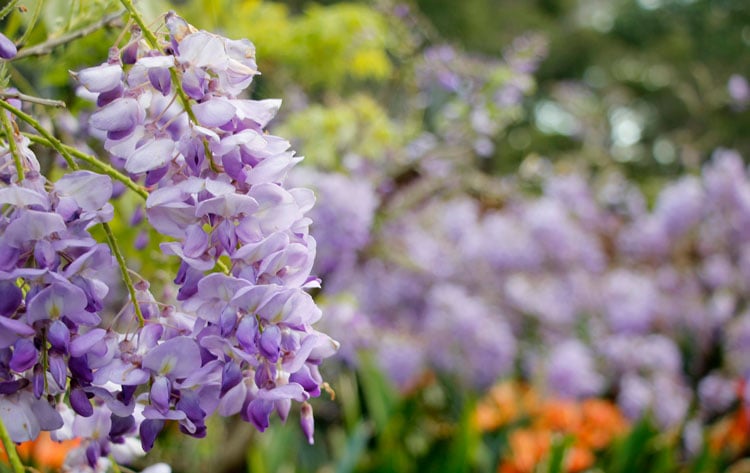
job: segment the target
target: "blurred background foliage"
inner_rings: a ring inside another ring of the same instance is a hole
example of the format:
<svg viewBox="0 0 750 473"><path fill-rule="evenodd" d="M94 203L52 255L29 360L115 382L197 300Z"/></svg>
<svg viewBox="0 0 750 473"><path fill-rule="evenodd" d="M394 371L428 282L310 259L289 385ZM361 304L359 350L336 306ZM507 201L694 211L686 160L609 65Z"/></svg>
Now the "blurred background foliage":
<svg viewBox="0 0 750 473"><path fill-rule="evenodd" d="M384 198L379 219L386 220L393 190L435 169L414 157L432 148L457 157L441 185L464 188L490 208L504 200L502 185L486 179L513 176L526 189L537 193L540 180L555 170L577 170L595 178L622 172L652 200L663 184L678 175L696 173L718 147L732 148L750 157L750 53L750 2L743 0L445 0L342 2L233 0L155 0L138 4L151 19L172 8L199 28L255 42L261 75L254 83L253 98L283 97L284 105L271 131L291 140L309 167L327 171L369 173ZM316 445L307 446L293 419L260 435L242 423L210 425L208 440L186 440L176 434L162 439L143 464L165 459L179 472L306 472L531 471L684 472L750 471L739 459L748 451L749 422L742 410L720 420L713 439L688 458L680 434L659 431L648 418L631 425L610 407L564 405L546 412L544 395L525 385L476 390L435 372L410 381L409 389L398 389L371 358L363 357L355 369L333 363L323 369L333 391L314 403L317 424ZM10 77L23 93L73 100L76 89L68 71L103 62L125 23L114 23L57 50L52 55L14 60ZM42 7L30 0L6 21L4 34L35 44L76 30L118 10L117 2L106 0L48 0ZM159 241L151 240L143 251L134 249L135 240L149 235L136 235L126 219L138 212L136 202L126 196L118 203L122 219L112 225L130 247L129 262L148 279L166 281L172 259L151 256ZM74 142L85 127L61 110L48 125ZM597 424L581 431L578 416L598 407ZM436 190L428 187L393 199L424 199ZM580 439L601 428L606 441L599 443ZM514 94L507 102L493 100L499 93ZM85 101L76 101L73 110L85 108Z"/></svg>

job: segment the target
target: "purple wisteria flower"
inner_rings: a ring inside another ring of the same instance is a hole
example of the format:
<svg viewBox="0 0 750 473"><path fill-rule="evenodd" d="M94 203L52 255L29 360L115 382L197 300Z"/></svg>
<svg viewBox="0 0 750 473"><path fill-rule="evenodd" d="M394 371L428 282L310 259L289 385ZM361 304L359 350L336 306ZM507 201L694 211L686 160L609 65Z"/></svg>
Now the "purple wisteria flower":
<svg viewBox="0 0 750 473"><path fill-rule="evenodd" d="M89 233L91 226L111 220L113 211L109 202L113 187L109 178L89 171L75 171L50 184L39 172L39 164L29 148L27 138L15 137L18 155L13 157L7 149L0 153L1 168L6 170L0 188L0 205L3 211L0 221L0 293L3 301L0 305L0 354L0 415L14 441L19 442L35 439L41 430L57 431L64 426L62 397L68 392L70 403L78 416L90 417L94 412L89 396L97 360L106 357L106 347L98 343L108 332L99 327L103 302L109 293L108 280L115 261L107 246L98 243ZM14 158L24 172L23 180L17 173Z"/></svg>
<svg viewBox="0 0 750 473"><path fill-rule="evenodd" d="M302 429L312 443L312 408L304 401L320 395L322 380L317 366L338 349L338 342L312 328L322 314L306 290L320 284L311 274L317 246L308 229L312 220L306 216L316 199L309 189L285 186L286 173L303 158L296 157L286 140L263 131L280 106L280 100L253 101L240 97L257 73L254 45L246 40L231 40L192 27L172 12L165 19L168 34L152 47L137 35L121 53L115 49L106 63L77 73L80 85L93 95L100 108L90 116L89 126L101 135L114 163L150 189L144 212L152 228L174 240L160 245L163 252L180 260L175 305L161 310L151 304L141 305L146 324L126 340L96 332L89 341L100 364L90 373L96 395L114 382L124 388L103 404L118 416L132 416L133 404L139 409L137 426L143 448L148 451L167 421L177 421L181 431L196 438L206 435L206 416L239 414L261 431L265 430L274 411L285 421L294 401L302 403ZM140 300L154 300L145 285ZM148 391L135 393L131 386L148 385ZM58 309L77 314L80 306Z"/></svg>

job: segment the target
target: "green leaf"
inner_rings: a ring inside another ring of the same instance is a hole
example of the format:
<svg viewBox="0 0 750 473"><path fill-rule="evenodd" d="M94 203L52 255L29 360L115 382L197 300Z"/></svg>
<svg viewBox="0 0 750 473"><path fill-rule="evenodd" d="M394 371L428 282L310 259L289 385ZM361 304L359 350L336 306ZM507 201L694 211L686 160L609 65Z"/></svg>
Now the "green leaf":
<svg viewBox="0 0 750 473"><path fill-rule="evenodd" d="M378 434L384 432L392 415L397 401L397 397L393 388L383 374L377 367L372 357L367 354L363 354L361 366L359 372L359 378L367 412L374 422Z"/></svg>
<svg viewBox="0 0 750 473"><path fill-rule="evenodd" d="M339 460L336 469L336 473L348 473L354 471L357 464L365 452L368 442L372 435L372 425L364 420L359 422L350 436L344 447L344 451L342 456Z"/></svg>

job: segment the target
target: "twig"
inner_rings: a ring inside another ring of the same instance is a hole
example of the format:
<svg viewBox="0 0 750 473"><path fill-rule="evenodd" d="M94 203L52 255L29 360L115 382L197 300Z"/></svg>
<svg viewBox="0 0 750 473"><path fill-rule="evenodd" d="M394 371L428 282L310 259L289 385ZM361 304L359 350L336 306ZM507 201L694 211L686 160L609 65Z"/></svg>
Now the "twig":
<svg viewBox="0 0 750 473"><path fill-rule="evenodd" d="M49 141L50 145L58 151L62 156L71 169L77 169L77 166L74 160L68 151L62 147L62 143L58 140L37 121L36 119L11 105L6 101L0 100L0 107L1 107L9 111L18 118L30 125Z"/></svg>
<svg viewBox="0 0 750 473"><path fill-rule="evenodd" d="M15 131L8 115L3 110L0 114L0 120L7 136L8 146L16 167L17 175L17 182L20 182L24 180L24 169L22 159L15 140Z"/></svg>
<svg viewBox="0 0 750 473"><path fill-rule="evenodd" d="M131 0L119 0L130 14L131 19L139 26L144 37L150 46L157 50L161 51L158 39L154 33L149 28ZM190 121L198 126L199 122L191 106L190 99L182 87L180 78L177 72L174 68L169 68L170 75L177 94ZM205 138L202 140L205 153L211 168L214 172L220 172L219 168L214 161L212 152L208 142Z"/></svg>
<svg viewBox="0 0 750 473"><path fill-rule="evenodd" d="M104 17L100 20L92 24L86 26L80 29L66 34L59 37L50 39L44 42L28 48L22 48L12 60L17 60L25 57L36 56L40 56L48 54L57 47L88 35L104 27L114 23L124 15L126 11L122 10Z"/></svg>
<svg viewBox="0 0 750 473"><path fill-rule="evenodd" d="M41 13L43 1L38 1L35 6L31 19L28 24L26 29L21 37L18 41L18 44L23 45L27 41L29 36L36 25L37 22Z"/></svg>
<svg viewBox="0 0 750 473"><path fill-rule="evenodd" d="M137 299L136 292L123 255L120 249L115 236L107 222L103 222L102 225L105 231L109 245L116 259L121 270L122 277L130 296L139 325L141 328L145 326L145 321Z"/></svg>
<svg viewBox="0 0 750 473"><path fill-rule="evenodd" d="M62 108L66 108L66 103L62 101L56 100L37 97L28 95L18 92L0 92L0 98L6 99L7 98L15 98L26 102L39 104L41 105Z"/></svg>
<svg viewBox="0 0 750 473"><path fill-rule="evenodd" d="M24 466L21 461L14 443L1 419L0 420L0 439L7 455L13 473L24 473Z"/></svg>
<svg viewBox="0 0 750 473"><path fill-rule="evenodd" d="M16 6L19 2L19 0L13 0L9 2L0 10L0 20L6 17Z"/></svg>
<svg viewBox="0 0 750 473"><path fill-rule="evenodd" d="M99 160L95 157L82 152L76 148L63 144L58 140L50 141L49 138L30 133L22 133L33 142L52 147L62 154L64 152L75 158L85 162L97 170L122 183L127 187L132 190L144 200L148 197L148 191L130 178L107 163ZM75 162L71 168L75 169Z"/></svg>

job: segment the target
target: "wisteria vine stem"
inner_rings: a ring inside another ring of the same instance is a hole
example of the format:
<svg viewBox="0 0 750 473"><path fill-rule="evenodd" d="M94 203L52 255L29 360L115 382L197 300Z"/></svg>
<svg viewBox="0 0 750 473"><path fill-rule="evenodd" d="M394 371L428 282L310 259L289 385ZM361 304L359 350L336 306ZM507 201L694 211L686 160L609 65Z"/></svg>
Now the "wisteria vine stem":
<svg viewBox="0 0 750 473"><path fill-rule="evenodd" d="M145 325L145 321L137 299L135 288L129 273L128 268L123 255L120 249L115 236L107 222L103 222L102 225L105 231L109 244L121 270L123 280L127 287L140 328Z"/></svg>
<svg viewBox="0 0 750 473"><path fill-rule="evenodd" d="M48 99L27 95L19 92L9 92L5 91L0 93L0 98L16 98L25 102L34 103L46 106L50 106L60 108L66 108L66 103L62 101L58 100Z"/></svg>
<svg viewBox="0 0 750 473"><path fill-rule="evenodd" d="M86 26L80 29L52 39L28 48L22 48L12 60L18 60L26 57L35 56L40 56L48 54L58 47L65 44L88 35L102 28L111 24L119 19L126 12L123 10L104 17L95 23Z"/></svg>
<svg viewBox="0 0 750 473"><path fill-rule="evenodd" d="M24 172L23 163L20 156L15 138L15 132L11 122L6 113L0 111L0 120L2 121L2 125L5 131L9 149L15 164L18 182L24 181Z"/></svg>
<svg viewBox="0 0 750 473"><path fill-rule="evenodd" d="M122 4L130 14L132 19L140 28L147 42L154 48L161 51L158 39L145 22L140 14L135 7L131 0L120 0ZM177 71L173 68L169 68L170 72L171 78L184 109L187 114L190 121L195 124L199 123L192 109L189 98L182 87ZM220 172L214 160L208 143L204 138L203 143L205 154L213 171Z"/></svg>
<svg viewBox="0 0 750 473"><path fill-rule="evenodd" d="M16 449L15 444L11 438L1 418L0 419L0 439L5 449L13 473L24 473L25 469Z"/></svg>
<svg viewBox="0 0 750 473"><path fill-rule="evenodd" d="M56 138L35 119L21 110L13 106L6 101L0 99L0 106L8 111L28 124L38 132L45 138L46 138L50 146L59 152L71 169L77 169L77 165L69 152L63 147L61 142Z"/></svg>
<svg viewBox="0 0 750 473"><path fill-rule="evenodd" d="M110 165L94 157L62 143L58 145L68 152L74 157L88 164L102 173L122 183L138 195L145 200L148 196L148 191L127 176ZM55 148L53 144L47 139L38 135L27 133L23 133L33 142Z"/></svg>

